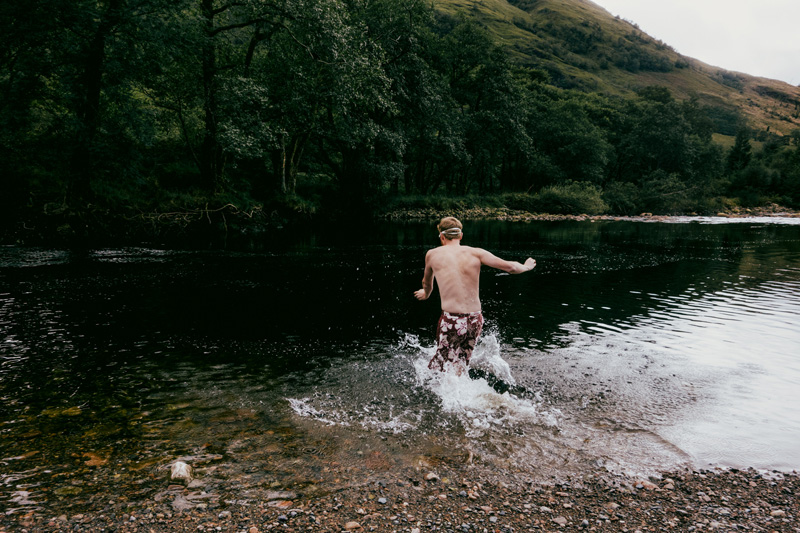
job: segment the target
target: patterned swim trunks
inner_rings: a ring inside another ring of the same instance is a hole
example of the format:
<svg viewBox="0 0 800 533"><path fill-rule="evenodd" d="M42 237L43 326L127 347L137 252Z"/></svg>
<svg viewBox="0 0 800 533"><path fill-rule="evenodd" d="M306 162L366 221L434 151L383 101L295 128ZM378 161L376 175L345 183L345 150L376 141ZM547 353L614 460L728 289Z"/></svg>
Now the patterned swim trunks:
<svg viewBox="0 0 800 533"><path fill-rule="evenodd" d="M438 322L437 335L437 349L435 354L428 364L428 368L444 371L446 362L454 363L461 361L467 366L483 326L484 320L481 312L471 313L453 313L443 312Z"/></svg>

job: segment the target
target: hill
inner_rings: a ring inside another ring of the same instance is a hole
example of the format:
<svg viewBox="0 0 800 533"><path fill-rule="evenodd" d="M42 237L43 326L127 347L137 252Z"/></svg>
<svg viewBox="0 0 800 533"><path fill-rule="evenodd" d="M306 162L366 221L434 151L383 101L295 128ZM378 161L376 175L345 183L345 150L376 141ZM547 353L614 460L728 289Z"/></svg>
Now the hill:
<svg viewBox="0 0 800 533"><path fill-rule="evenodd" d="M437 0L436 8L442 17L469 17L481 23L511 55L520 64L546 71L554 84L560 87L607 94L628 96L640 88L652 85L666 86L679 99L695 97L710 110L717 133L733 136L742 121L756 133L769 132L784 135L800 127L800 88L784 82L728 71L680 54L668 45L649 36L633 23L612 15L602 7L588 0Z"/></svg>

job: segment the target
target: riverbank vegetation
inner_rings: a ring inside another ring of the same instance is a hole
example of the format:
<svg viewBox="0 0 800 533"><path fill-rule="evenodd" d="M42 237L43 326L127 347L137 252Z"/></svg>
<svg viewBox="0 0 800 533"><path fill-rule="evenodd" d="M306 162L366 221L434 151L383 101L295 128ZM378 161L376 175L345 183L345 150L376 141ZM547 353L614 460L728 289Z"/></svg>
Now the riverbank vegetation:
<svg viewBox="0 0 800 533"><path fill-rule="evenodd" d="M612 214L712 212L771 203L800 208L800 129L789 135L751 130L742 116L725 115L693 98L678 98L666 86L642 86L631 97L575 90L554 78L552 70L515 62L482 25L462 15L439 12L419 0L275 0L270 2L205 0L40 0L3 6L0 63L0 188L0 225L7 235L59 233L77 235L136 226L191 223L194 219L219 224L251 219L274 225L296 218L360 216L449 198L534 212ZM713 136L735 123L737 134L730 148L715 142ZM619 49L633 58L635 41Z"/></svg>

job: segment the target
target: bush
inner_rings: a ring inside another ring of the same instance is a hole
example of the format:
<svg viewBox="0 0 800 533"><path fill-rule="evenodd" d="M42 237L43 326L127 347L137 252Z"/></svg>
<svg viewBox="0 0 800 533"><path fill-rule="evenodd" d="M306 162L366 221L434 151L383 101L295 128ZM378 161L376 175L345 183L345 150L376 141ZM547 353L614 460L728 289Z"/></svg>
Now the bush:
<svg viewBox="0 0 800 533"><path fill-rule="evenodd" d="M535 197L527 193L505 193L501 198L503 205L510 209L525 211L533 213L538 209L538 203Z"/></svg>
<svg viewBox="0 0 800 533"><path fill-rule="evenodd" d="M535 201L539 211L555 214L601 214L608 211L608 206L602 197L602 191L593 184L585 182L571 182L545 187L536 194Z"/></svg>
<svg viewBox="0 0 800 533"><path fill-rule="evenodd" d="M632 183L624 182L612 182L606 188L602 195L603 199L608 205L611 213L618 215L624 215L629 216L638 214L643 211L642 206L641 192L638 186Z"/></svg>

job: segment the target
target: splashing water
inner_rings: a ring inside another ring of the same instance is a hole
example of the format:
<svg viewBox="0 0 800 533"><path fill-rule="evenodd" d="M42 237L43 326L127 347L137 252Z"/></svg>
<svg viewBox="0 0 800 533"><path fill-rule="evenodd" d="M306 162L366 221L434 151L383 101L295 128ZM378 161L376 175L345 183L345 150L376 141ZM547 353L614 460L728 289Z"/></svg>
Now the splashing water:
<svg viewBox="0 0 800 533"><path fill-rule="evenodd" d="M527 426L543 426L557 429L559 412L555 410L546 411L541 408L541 396L530 393L520 396L507 392L500 393L484 378L473 379L467 373L443 372L428 369L427 365L436 348L422 346L417 336L407 335L392 349L394 357L365 364L352 362L329 373L329 381L321 384L303 398L287 398L294 414L326 424L399 434L443 434L459 427L464 436L471 439L508 434L524 434ZM471 365L512 385L516 385L510 366L502 357L496 331L482 335L476 348ZM383 379L373 379L373 375L382 375Z"/></svg>

